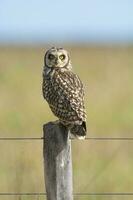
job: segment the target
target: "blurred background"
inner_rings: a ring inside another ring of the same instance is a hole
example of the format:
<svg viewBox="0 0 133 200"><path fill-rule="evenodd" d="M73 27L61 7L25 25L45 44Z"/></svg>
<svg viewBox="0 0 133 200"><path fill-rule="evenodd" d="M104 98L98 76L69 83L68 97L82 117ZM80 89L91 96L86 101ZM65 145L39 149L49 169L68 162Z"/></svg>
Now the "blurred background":
<svg viewBox="0 0 133 200"><path fill-rule="evenodd" d="M109 1L103 0L69 0L65 1L57 0L53 1L33 0L26 1L8 0L1 0L0 7L0 137L42 137L42 125L47 122L56 119L51 112L47 104L43 99L41 90L43 59L45 50L53 46L61 46L67 49L70 53L75 72L79 74L85 86L86 101L88 137L132 137L133 131L133 0L113 0ZM132 156L133 148L133 143L128 141L79 141L75 140L72 142L73 166L74 192L133 192L133 178L132 174L133 164ZM1 154L0 169L0 192L44 192L43 160L42 153L42 141L0 141L0 150ZM133 199L126 196L120 197L116 196L110 197L91 196L89 197L75 197L75 200L104 200ZM1 200L18 199L18 197L4 197L0 196ZM24 200L36 199L38 197L23 197ZM43 196L37 199L45 199Z"/></svg>

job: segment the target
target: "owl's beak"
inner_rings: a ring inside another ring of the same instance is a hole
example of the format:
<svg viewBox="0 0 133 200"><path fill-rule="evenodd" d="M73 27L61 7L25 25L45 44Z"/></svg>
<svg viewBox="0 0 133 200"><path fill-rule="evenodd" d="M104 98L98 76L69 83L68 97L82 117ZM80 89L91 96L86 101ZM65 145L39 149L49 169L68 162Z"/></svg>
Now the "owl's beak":
<svg viewBox="0 0 133 200"><path fill-rule="evenodd" d="M56 58L55 61L55 65L58 65L59 61L58 63L58 58Z"/></svg>

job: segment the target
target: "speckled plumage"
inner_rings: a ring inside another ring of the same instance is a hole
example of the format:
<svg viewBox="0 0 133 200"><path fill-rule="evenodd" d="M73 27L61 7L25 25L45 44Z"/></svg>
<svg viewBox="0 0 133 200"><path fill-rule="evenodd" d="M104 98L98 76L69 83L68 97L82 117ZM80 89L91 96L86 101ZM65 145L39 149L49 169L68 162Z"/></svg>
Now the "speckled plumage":
<svg viewBox="0 0 133 200"><path fill-rule="evenodd" d="M61 123L65 125L74 135L81 136L85 136L86 134L86 115L84 103L84 92L83 85L79 77L71 71L72 65L71 67L70 58L68 54L64 49L60 48L53 48L49 50L48 50L45 55L45 65L43 71L43 94L44 98L48 103L54 115L58 117ZM64 62L59 61L59 64L55 65L53 60L53 64L50 63L48 58L52 53L56 58L56 62L62 56L64 55Z"/></svg>

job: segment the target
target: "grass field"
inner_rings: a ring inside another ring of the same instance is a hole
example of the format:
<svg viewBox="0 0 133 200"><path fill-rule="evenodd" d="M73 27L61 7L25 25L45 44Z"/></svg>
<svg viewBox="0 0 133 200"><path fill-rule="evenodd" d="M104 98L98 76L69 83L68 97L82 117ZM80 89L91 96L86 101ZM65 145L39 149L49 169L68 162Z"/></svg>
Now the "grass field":
<svg viewBox="0 0 133 200"><path fill-rule="evenodd" d="M120 137L124 136L129 137L133 137L133 47L80 47L66 47L70 52L75 73L79 74L85 86L86 100L86 106L88 117L87 123L88 131L88 136L95 137ZM25 47L21 48L9 47L0 47L0 137L31 137L29 136L42 137L42 125L47 122L55 119L46 102L44 102L41 92L43 59L45 48L32 48ZM132 156L133 148L133 143L125 141L79 141L75 140L72 142L73 160L74 192L133 192L133 174L132 176L133 162ZM0 152L1 156L0 167L0 192L44 192L43 164L42 151L42 141L0 141ZM95 197L75 197L75 200L105 200L109 199L114 200L123 200L132 199L132 197ZM0 200L4 200L15 199L15 197L0 197ZM23 197L24 200L37 199L36 197ZM41 196L39 199L43 199Z"/></svg>

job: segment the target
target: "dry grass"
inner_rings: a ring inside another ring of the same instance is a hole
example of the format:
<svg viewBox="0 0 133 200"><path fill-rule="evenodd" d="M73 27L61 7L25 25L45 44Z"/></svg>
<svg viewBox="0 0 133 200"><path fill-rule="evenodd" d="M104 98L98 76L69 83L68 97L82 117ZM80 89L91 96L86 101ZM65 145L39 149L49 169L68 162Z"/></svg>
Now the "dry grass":
<svg viewBox="0 0 133 200"><path fill-rule="evenodd" d="M132 136L133 132L133 54L133 48L129 47L106 48L90 47L66 47L70 52L75 72L79 74L85 85L86 95L86 105L88 116L88 135L93 136ZM17 137L30 136L36 136L38 137L42 135L42 124L55 119L49 109L47 104L43 100L41 93L42 72L44 48L16 48L0 47L0 89L1 93L0 104L0 136L8 137L19 136ZM106 191L125 192L133 191L133 183L132 170L133 166L132 155L132 142L97 142L87 141L81 142L77 141L73 141L73 160L74 182L74 191L77 192L97 191L101 192ZM32 192L44 190L43 172L42 143L38 141L24 142L20 141L4 142L1 141L0 150L2 157L0 164L0 192L13 191L20 192L27 191ZM89 200L103 200L108 199L107 197L90 197ZM26 197L22 199L35 199L34 197ZM113 196L112 200L121 199ZM122 199L132 199L124 196ZM0 197L3 200L7 198ZM81 198L86 200L89 198Z"/></svg>

